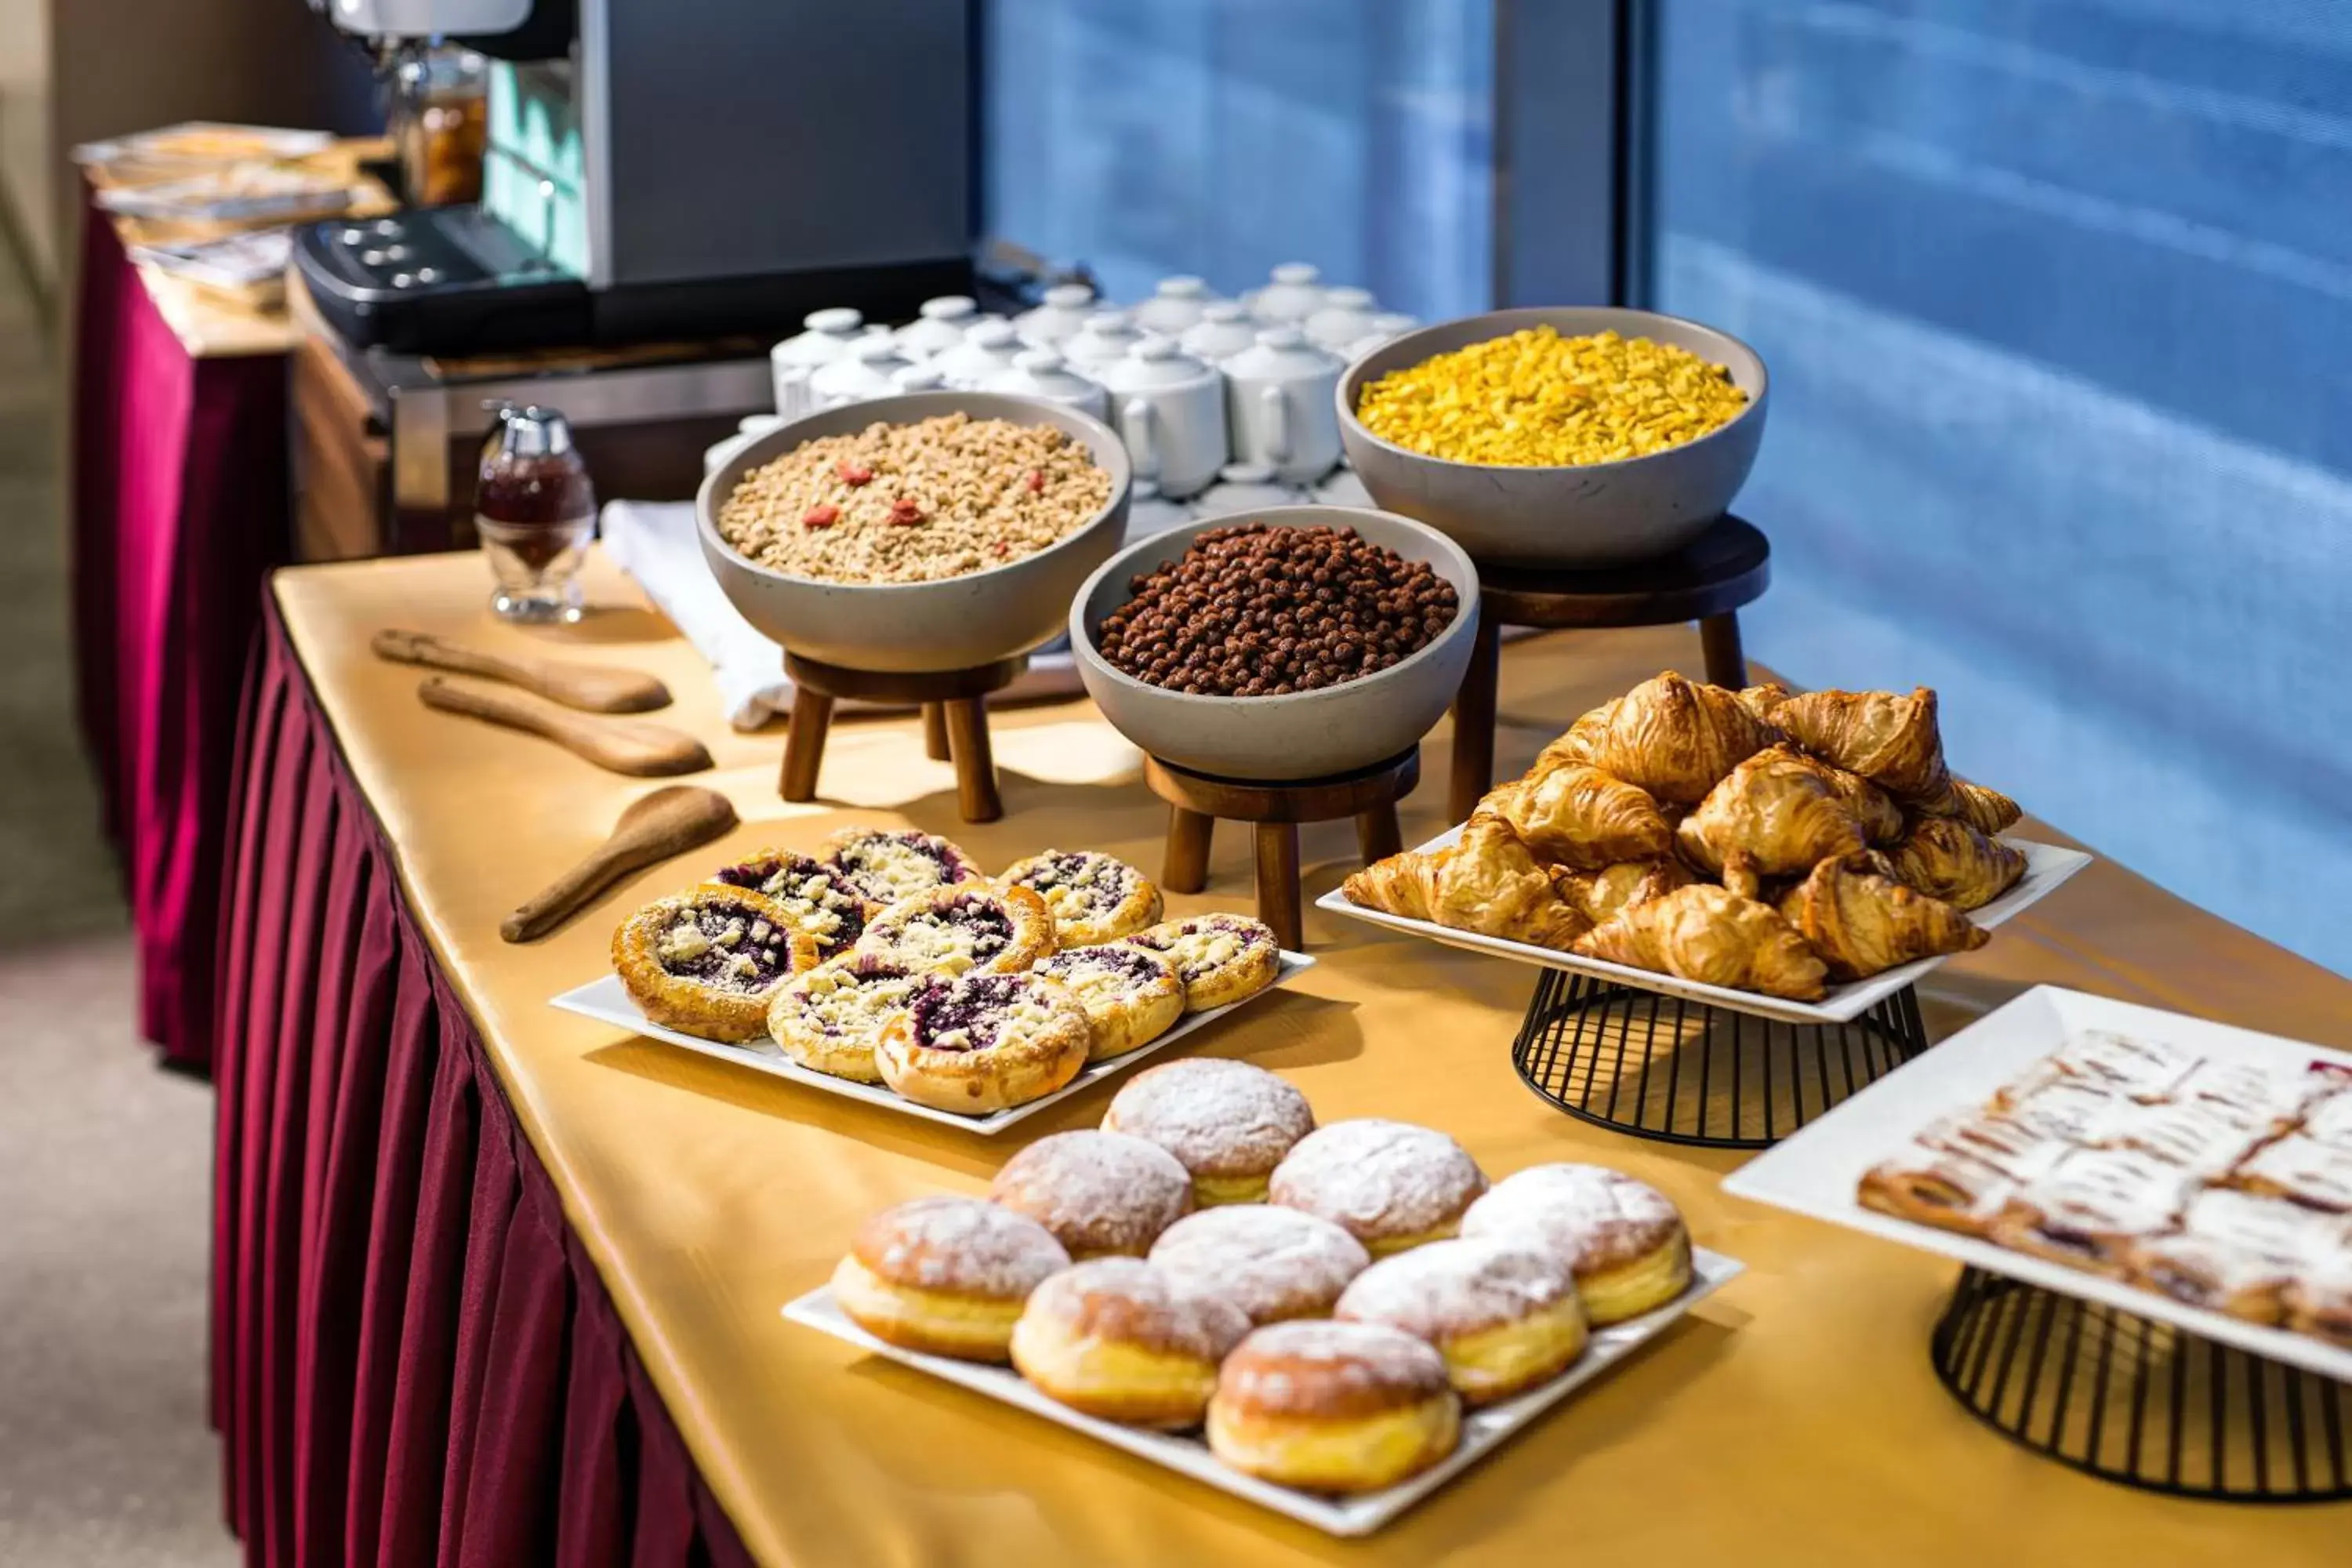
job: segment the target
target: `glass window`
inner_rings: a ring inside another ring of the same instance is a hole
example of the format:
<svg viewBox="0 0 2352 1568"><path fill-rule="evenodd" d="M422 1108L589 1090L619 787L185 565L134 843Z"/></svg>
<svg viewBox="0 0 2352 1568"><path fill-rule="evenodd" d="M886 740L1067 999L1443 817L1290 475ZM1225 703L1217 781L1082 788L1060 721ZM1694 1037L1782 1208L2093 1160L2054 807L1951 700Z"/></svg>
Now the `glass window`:
<svg viewBox="0 0 2352 1568"><path fill-rule="evenodd" d="M2192 900L2338 969L2352 971L2352 929L2336 911L2352 871L2352 688L2340 668L2352 620L2352 10L2269 0L1657 0L1653 293L1661 308L1714 322L1753 342L1770 365L1773 404L1761 459L1740 504L1775 540L1775 586L1748 617L1757 653L1806 684L1937 686L1955 764L2015 792L2032 810Z"/></svg>
<svg viewBox="0 0 2352 1568"><path fill-rule="evenodd" d="M1141 298L1165 275L1195 273L1228 294L1257 286L1275 264L1299 259L1318 265L1327 282L1368 286L1385 307L1433 319L1485 309L1491 286L1493 6L1459 0L984 0L983 231L1058 259L1089 264L1112 299Z"/></svg>

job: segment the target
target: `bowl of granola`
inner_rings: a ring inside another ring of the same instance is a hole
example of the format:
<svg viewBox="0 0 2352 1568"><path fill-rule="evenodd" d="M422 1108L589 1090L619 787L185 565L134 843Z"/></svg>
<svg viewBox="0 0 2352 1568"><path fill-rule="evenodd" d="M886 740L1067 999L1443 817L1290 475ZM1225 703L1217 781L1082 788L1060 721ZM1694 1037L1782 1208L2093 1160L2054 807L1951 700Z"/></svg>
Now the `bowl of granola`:
<svg viewBox="0 0 2352 1568"><path fill-rule="evenodd" d="M1076 590L1122 541L1131 474L1123 443L1108 426L1074 408L1001 394L940 392L901 395L817 412L751 442L705 479L696 501L702 553L725 595L752 626L796 655L845 668L892 674L971 668L1029 651L1060 634Z"/></svg>

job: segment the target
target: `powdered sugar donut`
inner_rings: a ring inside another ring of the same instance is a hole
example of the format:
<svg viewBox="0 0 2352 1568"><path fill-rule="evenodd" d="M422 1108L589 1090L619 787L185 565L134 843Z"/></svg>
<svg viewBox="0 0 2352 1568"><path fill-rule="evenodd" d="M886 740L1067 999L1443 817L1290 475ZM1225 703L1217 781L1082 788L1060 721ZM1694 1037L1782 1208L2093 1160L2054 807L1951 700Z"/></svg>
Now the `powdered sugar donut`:
<svg viewBox="0 0 2352 1568"><path fill-rule="evenodd" d="M1223 1300L1192 1291L1140 1258L1107 1257L1076 1265L1045 1279L1031 1296L1012 1336L1013 1363L1035 1387L1065 1405L1108 1420L1176 1429L1197 1425L1216 1385L1219 1364L1250 1327L1244 1314Z"/></svg>
<svg viewBox="0 0 2352 1568"><path fill-rule="evenodd" d="M861 1226L831 1280L837 1302L861 1328L895 1345L962 1359L1006 1361L1013 1329L1032 1289L1070 1263L1065 1248L1032 1219L980 1199L942 1195L912 1200L872 1216Z"/></svg>
<svg viewBox="0 0 2352 1568"><path fill-rule="evenodd" d="M1616 1171L1594 1165L1561 1163L1531 1167L1509 1176L1470 1207L1460 1227L1465 1237L1516 1239L1538 1246L1559 1257L1573 1269L1590 1321L1600 1327L1639 1315L1678 1296L1690 1280L1690 1243L1684 1219L1673 1203L1654 1187Z"/></svg>
<svg viewBox="0 0 2352 1568"><path fill-rule="evenodd" d="M1304 1211L1264 1204L1228 1205L1192 1214L1171 1226L1151 1247L1150 1260L1177 1280L1234 1303L1256 1326L1286 1320L1327 1317L1349 1283L1371 1264L1370 1255L1356 1238L1339 1226Z"/></svg>
<svg viewBox="0 0 2352 1568"><path fill-rule="evenodd" d="M1325 1126L1300 1142L1276 1170L1269 1182L1269 1201L1315 1214L1348 1229L1377 1258L1454 1235L1464 1213L1486 1189L1486 1180L1472 1158L1450 1137L1430 1129L1382 1119L1358 1119Z"/></svg>
<svg viewBox="0 0 2352 1568"><path fill-rule="evenodd" d="M1377 1324L1323 1321L1282 1322L1255 1330L1225 1359L1207 1415L1207 1439L1217 1458L1249 1475L1309 1490L1343 1493L1376 1490L1396 1484L1449 1455L1459 1441L1460 1408L1442 1357L1429 1344L1401 1331Z"/></svg>
<svg viewBox="0 0 2352 1568"><path fill-rule="evenodd" d="M992 1200L1043 1224L1077 1261L1102 1255L1144 1256L1161 1234L1193 1208L1192 1185L1188 1173L1171 1154L1152 1142L1114 1132L1081 1130L1050 1135L1016 1152L999 1172L991 1187Z"/></svg>
<svg viewBox="0 0 2352 1568"><path fill-rule="evenodd" d="M1387 1324L1428 1342L1445 1358L1451 1381L1466 1404L1477 1407L1517 1394L1552 1378L1583 1354L1589 1337L1586 1316L1570 1267L1554 1255L1517 1240L1448 1239L1381 1259L1358 1277L1339 1298L1334 1315L1342 1320Z"/></svg>
<svg viewBox="0 0 2352 1568"><path fill-rule="evenodd" d="M1265 1197L1268 1177L1292 1148L1316 1128L1312 1113L1300 1091L1278 1076L1246 1063L1223 1058L1194 1058L1155 1066L1137 1075L1114 1097L1101 1126L1148 1140L1166 1149L1192 1174L1199 1205L1259 1202Z"/></svg>

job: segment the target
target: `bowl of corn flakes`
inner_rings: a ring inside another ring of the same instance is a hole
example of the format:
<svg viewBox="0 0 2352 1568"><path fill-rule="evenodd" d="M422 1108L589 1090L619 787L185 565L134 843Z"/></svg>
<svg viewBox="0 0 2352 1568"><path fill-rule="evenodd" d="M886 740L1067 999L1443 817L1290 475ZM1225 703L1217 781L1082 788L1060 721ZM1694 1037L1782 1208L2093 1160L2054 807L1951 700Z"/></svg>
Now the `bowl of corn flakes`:
<svg viewBox="0 0 2352 1568"><path fill-rule="evenodd" d="M1760 357L1735 337L1693 321L1630 308L1539 307L1498 310L1427 327L1391 341L1350 364L1335 395L1348 458L1378 507L1423 521L1450 536L1480 563L1588 569L1654 559L1687 545L1726 512L1750 470L1762 436L1769 381Z"/></svg>

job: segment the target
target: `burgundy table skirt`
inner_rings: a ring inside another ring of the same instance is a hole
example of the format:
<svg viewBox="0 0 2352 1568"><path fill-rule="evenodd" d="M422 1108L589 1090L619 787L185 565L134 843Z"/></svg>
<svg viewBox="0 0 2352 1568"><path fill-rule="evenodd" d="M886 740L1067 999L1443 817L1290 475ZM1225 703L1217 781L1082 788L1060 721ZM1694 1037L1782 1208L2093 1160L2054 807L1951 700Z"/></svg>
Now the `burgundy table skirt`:
<svg viewBox="0 0 2352 1568"><path fill-rule="evenodd" d="M569 1229L552 1184L516 1122L474 1027L404 905L392 854L271 608L246 694L222 921L212 1327L211 1415L224 1439L226 1517L256 1564L731 1564L750 1561L652 1388L592 1264Z"/></svg>
<svg viewBox="0 0 2352 1568"><path fill-rule="evenodd" d="M84 741L97 768L108 828L121 849L140 963L142 1031L172 1058L199 1068L213 1057L215 937L239 694L267 571L290 558L285 355L194 359L157 310L107 216L89 206L85 228L75 359L72 550L78 678Z"/></svg>

